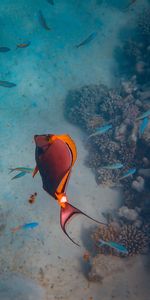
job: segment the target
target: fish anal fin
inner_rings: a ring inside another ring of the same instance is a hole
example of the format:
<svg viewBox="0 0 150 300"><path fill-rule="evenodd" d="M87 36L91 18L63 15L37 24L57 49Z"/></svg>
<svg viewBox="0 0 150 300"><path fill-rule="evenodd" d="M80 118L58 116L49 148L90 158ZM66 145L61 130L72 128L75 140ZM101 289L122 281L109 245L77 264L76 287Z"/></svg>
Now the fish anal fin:
<svg viewBox="0 0 150 300"><path fill-rule="evenodd" d="M58 187L57 188L56 194L57 192L57 194L61 194L65 192L65 190L68 180L69 180L70 170L69 170L63 178L60 183Z"/></svg>

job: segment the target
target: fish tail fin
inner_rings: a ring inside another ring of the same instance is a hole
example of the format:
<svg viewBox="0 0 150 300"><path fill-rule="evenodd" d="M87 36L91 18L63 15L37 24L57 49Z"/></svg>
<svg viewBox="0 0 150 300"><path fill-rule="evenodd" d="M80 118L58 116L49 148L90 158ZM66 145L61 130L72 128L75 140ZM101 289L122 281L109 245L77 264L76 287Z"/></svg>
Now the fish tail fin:
<svg viewBox="0 0 150 300"><path fill-rule="evenodd" d="M98 223L103 225L107 225L94 219L83 212L69 203L67 202L66 202L64 207L62 206L61 205L60 218L60 223L61 227L64 232L73 243L79 246L81 246L73 240L68 234L66 231L66 227L67 223L71 220L71 218L77 214L81 214Z"/></svg>
<svg viewBox="0 0 150 300"><path fill-rule="evenodd" d="M11 228L11 232L15 233L16 232L19 230L20 230L21 227L20 226L16 226L18 227Z"/></svg>

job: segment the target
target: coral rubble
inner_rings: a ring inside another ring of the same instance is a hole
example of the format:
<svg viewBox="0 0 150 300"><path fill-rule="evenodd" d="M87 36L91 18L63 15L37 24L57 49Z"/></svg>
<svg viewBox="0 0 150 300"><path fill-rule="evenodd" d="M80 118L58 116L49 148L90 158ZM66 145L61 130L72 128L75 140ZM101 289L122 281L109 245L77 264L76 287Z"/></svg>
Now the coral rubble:
<svg viewBox="0 0 150 300"><path fill-rule="evenodd" d="M107 256L103 254L95 256L92 260L92 266L90 271L88 275L88 280L91 281L98 282L102 282L103 279L107 277L122 271L122 270L124 267L124 262L121 258L117 257L113 257L113 259L112 260L112 256Z"/></svg>

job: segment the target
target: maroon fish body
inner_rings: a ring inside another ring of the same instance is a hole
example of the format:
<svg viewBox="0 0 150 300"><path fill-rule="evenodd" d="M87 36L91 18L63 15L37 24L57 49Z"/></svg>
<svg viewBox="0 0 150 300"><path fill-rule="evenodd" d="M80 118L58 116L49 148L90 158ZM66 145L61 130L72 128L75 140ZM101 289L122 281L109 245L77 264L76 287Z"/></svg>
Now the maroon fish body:
<svg viewBox="0 0 150 300"><path fill-rule="evenodd" d="M55 193L59 185L63 178L70 169L72 161L72 157L71 152L69 148L66 143L65 143L61 140L57 139L51 143L46 142L45 137L41 136L35 136L36 148L35 157L38 169L42 178L43 186L44 190L49 193L52 197L56 198ZM64 190L61 192L65 192Z"/></svg>

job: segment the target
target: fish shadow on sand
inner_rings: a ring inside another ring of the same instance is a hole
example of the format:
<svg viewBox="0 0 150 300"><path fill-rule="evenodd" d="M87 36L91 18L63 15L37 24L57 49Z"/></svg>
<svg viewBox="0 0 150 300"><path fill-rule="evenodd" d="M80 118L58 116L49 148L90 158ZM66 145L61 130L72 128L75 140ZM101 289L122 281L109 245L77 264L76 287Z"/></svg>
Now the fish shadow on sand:
<svg viewBox="0 0 150 300"><path fill-rule="evenodd" d="M93 235L91 234L95 231L96 227L97 226L91 226L91 227L87 229L87 228L82 227L81 234L81 238L83 245L83 246L90 255L90 258L91 257L95 256L97 252L91 236ZM85 277L87 278L87 274L88 274L91 268L91 264L90 259L89 257L89 260L84 260L83 256L84 254L83 252L82 255L79 259L81 270Z"/></svg>

